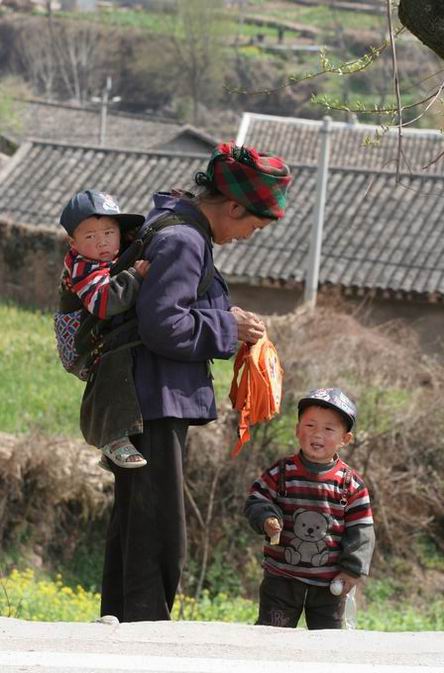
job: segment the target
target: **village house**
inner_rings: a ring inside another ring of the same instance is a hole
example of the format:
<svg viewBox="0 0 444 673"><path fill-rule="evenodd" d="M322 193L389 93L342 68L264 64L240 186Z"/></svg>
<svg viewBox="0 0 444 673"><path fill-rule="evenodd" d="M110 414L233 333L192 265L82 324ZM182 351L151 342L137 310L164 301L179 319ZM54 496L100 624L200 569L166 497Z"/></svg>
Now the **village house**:
<svg viewBox="0 0 444 673"><path fill-rule="evenodd" d="M242 117L236 140L238 144L257 145L263 151L282 155L290 162L310 165L318 163L321 144L321 133L322 121L292 117L285 117L245 112ZM330 157L329 162L331 166L350 167L392 171L396 170L398 151L398 131L396 127L388 127L359 123L355 119L350 122L330 121ZM406 127L403 131L402 148L400 166L403 173L419 173L427 175L444 174L444 136L439 129L417 129Z"/></svg>
<svg viewBox="0 0 444 673"><path fill-rule="evenodd" d="M416 325L426 348L439 351L444 325L444 202L442 198L444 179L441 175L403 174L398 185L393 171L332 166L329 175L319 285L321 301L331 301L332 296L341 295L353 306L365 305L366 319L374 322L401 317ZM206 165L208 154L159 150L136 151L28 139L0 173L0 281L3 295L25 303L49 308L55 306L57 280L65 246L58 222L61 207L75 191L92 186L113 193L125 208L143 213L148 211L153 191L174 187L191 188L191 175ZM215 249L215 261L230 283L234 303L265 314L289 312L302 303L308 250L316 198L317 165L291 164L293 179L289 196L289 207L285 217L248 241L241 241Z"/></svg>
<svg viewBox="0 0 444 673"><path fill-rule="evenodd" d="M16 101L19 122L14 130L0 136L0 151L11 156L26 138L35 138L60 142L95 146L100 144L105 146L124 149L140 149L144 150L161 148L195 152L209 152L218 140L203 131L167 118L144 115L137 115L116 111L111 108L107 109L105 129L103 125L100 105L81 106L65 103L36 100Z"/></svg>

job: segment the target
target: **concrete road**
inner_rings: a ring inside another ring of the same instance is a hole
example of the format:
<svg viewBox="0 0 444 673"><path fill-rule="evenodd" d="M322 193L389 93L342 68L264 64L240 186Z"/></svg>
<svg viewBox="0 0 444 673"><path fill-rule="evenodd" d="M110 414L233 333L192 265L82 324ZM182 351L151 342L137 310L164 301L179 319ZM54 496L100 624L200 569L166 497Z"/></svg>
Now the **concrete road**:
<svg viewBox="0 0 444 673"><path fill-rule="evenodd" d="M444 632L390 633L358 631L309 631L219 623L175 622L145 622L112 625L104 624L36 623L0 617L0 673L123 673L127 671L146 673L273 673L277 670L286 673L444 673Z"/></svg>

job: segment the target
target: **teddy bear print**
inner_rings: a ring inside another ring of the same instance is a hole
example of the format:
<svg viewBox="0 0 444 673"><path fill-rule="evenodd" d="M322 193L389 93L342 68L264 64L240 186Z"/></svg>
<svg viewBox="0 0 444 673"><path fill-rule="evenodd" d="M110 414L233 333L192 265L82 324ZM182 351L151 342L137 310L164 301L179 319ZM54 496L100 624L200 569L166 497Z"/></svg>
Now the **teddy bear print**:
<svg viewBox="0 0 444 673"><path fill-rule="evenodd" d="M285 549L284 556L287 563L294 565L302 563L318 567L328 563L328 548L325 539L327 534L330 521L328 516L318 512L300 509L293 514L293 529L295 536L291 539L290 543Z"/></svg>

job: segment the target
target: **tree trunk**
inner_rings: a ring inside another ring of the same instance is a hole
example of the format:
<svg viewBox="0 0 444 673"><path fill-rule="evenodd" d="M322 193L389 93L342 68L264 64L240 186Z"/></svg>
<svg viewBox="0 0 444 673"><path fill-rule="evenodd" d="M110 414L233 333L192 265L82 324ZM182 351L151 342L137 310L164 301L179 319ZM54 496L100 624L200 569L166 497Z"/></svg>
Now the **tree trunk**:
<svg viewBox="0 0 444 673"><path fill-rule="evenodd" d="M444 59L444 4L442 0L400 0L399 9L399 19L404 26L422 42L439 56Z"/></svg>

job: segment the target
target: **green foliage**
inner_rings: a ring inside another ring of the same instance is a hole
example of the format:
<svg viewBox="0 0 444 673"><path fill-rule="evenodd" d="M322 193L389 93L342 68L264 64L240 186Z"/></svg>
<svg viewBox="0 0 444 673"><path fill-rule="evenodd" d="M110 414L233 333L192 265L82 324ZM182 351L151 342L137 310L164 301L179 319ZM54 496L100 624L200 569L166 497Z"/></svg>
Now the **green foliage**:
<svg viewBox="0 0 444 673"><path fill-rule="evenodd" d="M368 582L364 590L365 596L369 604L375 603L377 604L384 603L394 598L394 597L400 589L399 582L393 578L389 577L382 580L374 579Z"/></svg>
<svg viewBox="0 0 444 673"><path fill-rule="evenodd" d="M400 388L379 388L369 385L362 393L359 403L359 431L370 432L377 434L388 432L393 425L394 419L401 413L406 411L414 398L415 390Z"/></svg>
<svg viewBox="0 0 444 673"><path fill-rule="evenodd" d="M52 580L44 577L39 577L31 570L19 571L14 569L8 576L0 579L0 615L30 620L84 622L94 621L99 614L100 595L93 591L86 591L80 586L72 587L65 585L60 574ZM441 598L430 602L422 612L414 605L404 604L393 607L389 602L390 590L379 588L373 595L379 599L369 604L366 609L358 609L357 620L359 629L386 631L401 631L444 630L444 602ZM257 603L241 597L232 597L222 591L212 598L206 589L198 601L182 594L177 596L174 606L172 616L174 620L215 621L254 624L257 617Z"/></svg>
<svg viewBox="0 0 444 673"><path fill-rule="evenodd" d="M421 536L416 542L417 547L421 561L425 568L442 572L444 572L444 556L435 541L425 536Z"/></svg>
<svg viewBox="0 0 444 673"><path fill-rule="evenodd" d="M428 605L421 609L418 605L413 605L406 603L394 605L389 602L378 602L370 604L365 610L358 610L357 617L357 625L359 629L382 631L442 631L444 628L444 600L440 599L436 599L431 601Z"/></svg>
<svg viewBox="0 0 444 673"><path fill-rule="evenodd" d="M14 569L9 576L0 580L0 615L28 620L41 621L57 621L86 622L94 620L99 615L99 595L86 591L80 586L73 589L64 585L61 576L57 576L54 580L43 578L37 578L33 570L19 571Z"/></svg>
<svg viewBox="0 0 444 673"><path fill-rule="evenodd" d="M182 595L177 596L173 609L172 615L173 619L179 619L197 621L210 621L233 622L253 624L257 617L257 606L253 601L239 597L236 598L230 597L225 593L220 593L211 599L209 592L205 590L198 601L192 598Z"/></svg>
<svg viewBox="0 0 444 673"><path fill-rule="evenodd" d="M252 13L259 14L259 10L262 17L269 16L283 21L299 23L312 26L327 32L333 31L338 24L345 29L355 29L359 30L372 29L381 29L383 18L379 15L364 12L350 11L339 9L329 3L320 3L316 6L310 7L291 2L282 3L275 3L268 0L252 0Z"/></svg>
<svg viewBox="0 0 444 673"><path fill-rule="evenodd" d="M76 437L80 436L79 425L79 411L84 384L74 376L65 372L59 360L56 347L51 314L19 307L9 304L0 304L0 323L2 327L0 335L0 397L2 401L0 408L0 431L12 433L39 432L50 435L59 435ZM217 360L213 367L214 382L217 398L219 402L227 399L232 373L232 362Z"/></svg>
<svg viewBox="0 0 444 673"><path fill-rule="evenodd" d="M88 591L94 593L100 590L102 575L104 557L107 520L101 519L100 521L92 522L86 522L82 530L82 536L79 543L76 546L72 557L62 563L54 563L55 570L63 576L65 584L73 589L79 585L83 587Z"/></svg>
<svg viewBox="0 0 444 673"><path fill-rule="evenodd" d="M17 433L37 431L49 434L79 436L78 421L81 395L84 386L79 380L65 372L58 358L52 324L52 318L50 314L3 304L0 308L0 320L2 327L0 335L0 369L2 373L0 381L0 395L2 402L0 409L0 430L4 432Z"/></svg>
<svg viewBox="0 0 444 673"><path fill-rule="evenodd" d="M108 9L97 12L89 12L85 13L79 12L62 12L58 13L58 17L64 17L72 21L81 21L96 22L104 25L117 26L125 28L134 28L156 34L163 35L168 34L169 30L162 15L154 12L140 11L130 9L120 10L113 7Z"/></svg>
<svg viewBox="0 0 444 673"><path fill-rule="evenodd" d="M208 570L206 578L207 582L211 587L211 594L217 597L221 592L225 592L232 596L239 594L242 590L243 579L239 574L238 570L229 562L229 556L222 548L216 548L212 555L212 563Z"/></svg>

